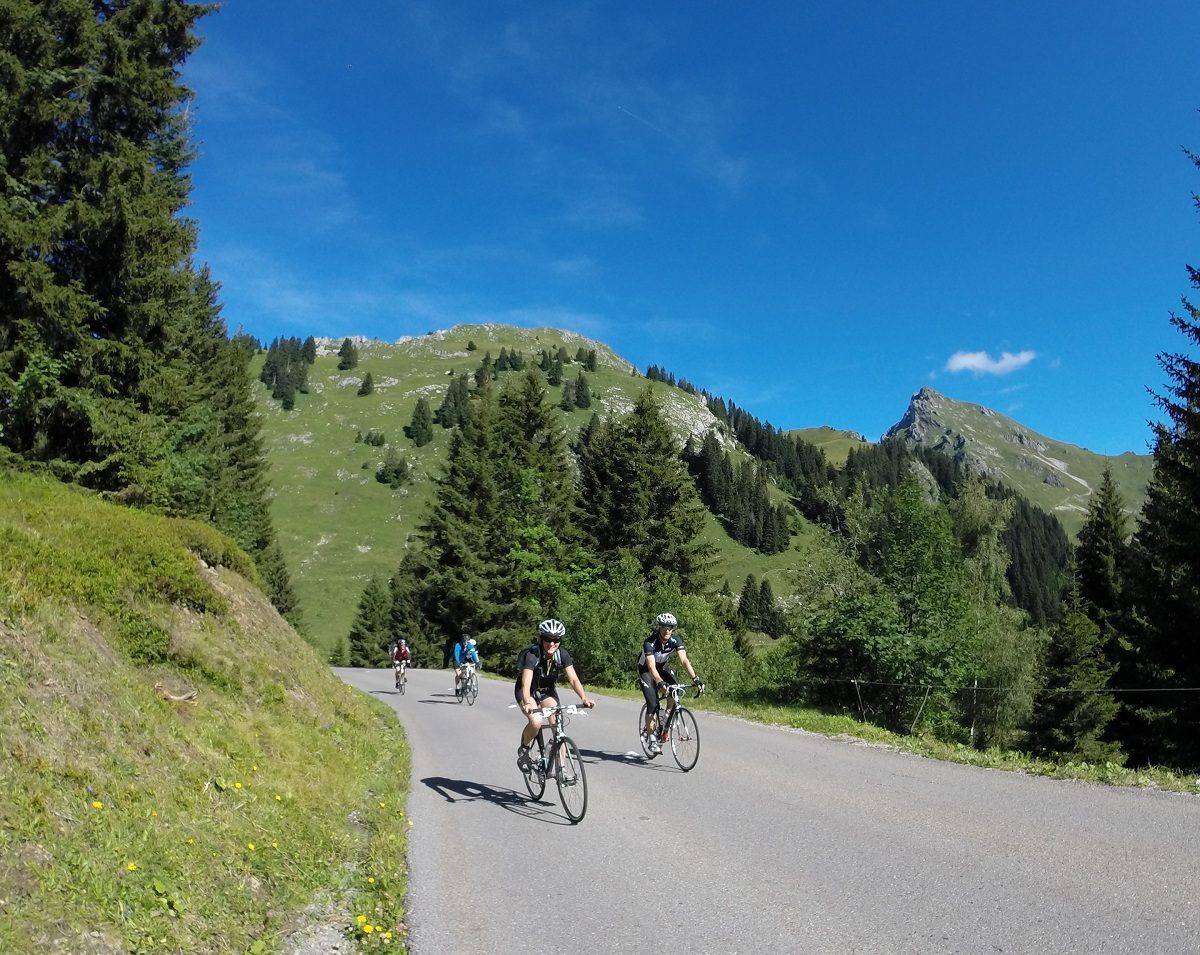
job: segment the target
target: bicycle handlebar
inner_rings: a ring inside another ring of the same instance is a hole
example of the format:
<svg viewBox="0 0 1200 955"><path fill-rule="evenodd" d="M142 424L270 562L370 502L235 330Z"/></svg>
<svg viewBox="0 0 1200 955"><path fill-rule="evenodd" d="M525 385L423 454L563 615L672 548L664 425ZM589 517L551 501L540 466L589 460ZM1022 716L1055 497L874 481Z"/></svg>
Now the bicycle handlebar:
<svg viewBox="0 0 1200 955"><path fill-rule="evenodd" d="M661 696L669 694L677 700L684 696L687 690L694 688L696 689L696 696L699 697L703 684L695 682L684 684L680 683L670 684L662 684Z"/></svg>

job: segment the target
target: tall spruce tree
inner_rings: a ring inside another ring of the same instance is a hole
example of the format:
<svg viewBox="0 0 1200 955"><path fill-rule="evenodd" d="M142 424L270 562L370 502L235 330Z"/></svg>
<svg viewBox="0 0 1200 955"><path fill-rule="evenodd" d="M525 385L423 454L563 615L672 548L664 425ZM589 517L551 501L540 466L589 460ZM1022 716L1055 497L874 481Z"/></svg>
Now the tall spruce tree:
<svg viewBox="0 0 1200 955"><path fill-rule="evenodd" d="M1062 618L1051 630L1051 640L1044 667L1044 686L1037 696L1029 732L1029 749L1036 755L1053 759L1066 756L1091 762L1122 761L1123 757L1118 746L1101 738L1117 711L1118 703L1108 691L1108 685L1115 668L1105 655L1105 641L1100 628L1089 615L1081 594L1076 585Z"/></svg>
<svg viewBox="0 0 1200 955"><path fill-rule="evenodd" d="M580 522L602 555L611 560L625 553L633 555L647 579L663 576L676 578L682 590L708 590L712 548L699 538L705 515L694 484L681 460L674 437L649 389L641 394L629 414L608 419L590 439L580 458L580 478L583 515Z"/></svg>
<svg viewBox="0 0 1200 955"><path fill-rule="evenodd" d="M354 621L351 625L348 636L350 648L350 665L357 667L378 667L387 664L387 648L392 639L392 626L391 613L392 601L388 583L380 577L372 576L361 594Z"/></svg>
<svg viewBox="0 0 1200 955"><path fill-rule="evenodd" d="M1139 633L1130 635L1130 650L1140 687L1158 692L1123 697L1136 721L1127 727L1124 742L1131 758L1138 762L1159 762L1190 769L1200 769L1200 633L1200 549L1196 545L1196 528L1200 523L1200 363L1186 351L1159 354L1159 362L1168 379L1165 393L1154 396L1166 419L1155 427L1153 452L1154 468L1135 538L1134 551L1138 610L1146 625ZM1200 310L1184 295L1180 312L1170 314L1171 323L1184 337L1190 351L1200 346ZM1192 288L1200 289L1200 270L1186 266ZM1188 158L1200 169L1200 156L1188 151ZM1200 210L1200 195L1192 194L1195 207Z"/></svg>
<svg viewBox="0 0 1200 955"><path fill-rule="evenodd" d="M294 595L267 515L264 456L254 421L245 342L229 342L210 273L194 264L197 225L184 216L190 184L185 170L193 154L186 117L191 93L180 82L180 66L198 42L194 25L214 7L168 0L98 4L65 4L10 0L0 15L0 152L5 199L0 206L0 395L0 441L22 457L47 462L58 476L109 493L117 499L215 523L255 556L277 606L294 619Z"/></svg>

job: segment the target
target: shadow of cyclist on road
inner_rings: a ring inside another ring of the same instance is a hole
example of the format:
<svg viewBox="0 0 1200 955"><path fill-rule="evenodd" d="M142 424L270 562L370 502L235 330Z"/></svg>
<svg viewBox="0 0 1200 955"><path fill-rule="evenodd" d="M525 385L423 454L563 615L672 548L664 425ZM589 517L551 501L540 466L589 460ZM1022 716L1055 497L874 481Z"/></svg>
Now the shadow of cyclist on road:
<svg viewBox="0 0 1200 955"><path fill-rule="evenodd" d="M472 781L437 776L424 778L420 781L451 803L460 802L485 801L495 804L508 811L554 824L571 825L570 820L555 813L548 813L544 807L552 805L548 802L533 801L528 796L511 789L494 787Z"/></svg>

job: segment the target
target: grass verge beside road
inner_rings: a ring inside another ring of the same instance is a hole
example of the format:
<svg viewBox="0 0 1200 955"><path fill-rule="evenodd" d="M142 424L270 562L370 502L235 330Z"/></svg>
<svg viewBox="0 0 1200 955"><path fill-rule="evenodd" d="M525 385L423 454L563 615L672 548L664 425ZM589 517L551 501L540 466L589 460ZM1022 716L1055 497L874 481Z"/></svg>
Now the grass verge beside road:
<svg viewBox="0 0 1200 955"><path fill-rule="evenodd" d="M393 952L404 949L409 753L394 712L346 686L278 615L246 577L254 577L242 552L208 528L128 510L50 481L4 473L0 498L0 952L281 952L293 936L321 922Z"/></svg>

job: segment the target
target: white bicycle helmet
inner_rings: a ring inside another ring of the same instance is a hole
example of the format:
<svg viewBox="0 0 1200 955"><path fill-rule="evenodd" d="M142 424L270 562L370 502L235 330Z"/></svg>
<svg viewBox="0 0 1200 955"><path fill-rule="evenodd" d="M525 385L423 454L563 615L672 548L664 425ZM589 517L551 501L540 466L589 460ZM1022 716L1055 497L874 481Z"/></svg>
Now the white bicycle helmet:
<svg viewBox="0 0 1200 955"><path fill-rule="evenodd" d="M674 628L678 626L677 618L671 613L665 612L659 614L654 620L656 627L667 627Z"/></svg>
<svg viewBox="0 0 1200 955"><path fill-rule="evenodd" d="M556 619L548 619L542 621L538 627L539 636L543 638L549 637L561 640L565 635L566 631L565 625L560 621Z"/></svg>

